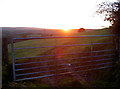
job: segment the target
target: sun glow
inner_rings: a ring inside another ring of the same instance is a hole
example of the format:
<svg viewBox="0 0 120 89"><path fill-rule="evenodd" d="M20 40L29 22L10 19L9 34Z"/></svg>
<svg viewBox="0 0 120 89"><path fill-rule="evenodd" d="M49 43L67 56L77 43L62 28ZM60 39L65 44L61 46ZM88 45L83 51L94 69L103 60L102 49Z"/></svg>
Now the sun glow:
<svg viewBox="0 0 120 89"><path fill-rule="evenodd" d="M66 28L62 30L66 31L69 31L71 29Z"/></svg>

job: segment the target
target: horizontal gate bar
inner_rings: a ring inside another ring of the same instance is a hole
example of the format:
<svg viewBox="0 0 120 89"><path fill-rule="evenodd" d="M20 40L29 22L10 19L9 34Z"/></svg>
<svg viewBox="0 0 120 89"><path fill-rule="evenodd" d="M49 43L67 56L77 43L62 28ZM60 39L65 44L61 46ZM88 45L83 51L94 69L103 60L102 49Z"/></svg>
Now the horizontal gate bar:
<svg viewBox="0 0 120 89"><path fill-rule="evenodd" d="M117 54L106 54L108 55L103 55L91 56L82 57L70 58L69 59L70 60L75 59L86 58L93 57L97 57L110 56L115 56ZM16 64L14 65L17 65L15 66L20 65L33 64L37 63L50 62L55 60L50 60L52 61L46 61L40 62L36 62L24 63L18 64L20 63ZM68 59L64 59L64 60L68 60ZM63 61L60 59L59 59L59 60Z"/></svg>
<svg viewBox="0 0 120 89"><path fill-rule="evenodd" d="M62 36L58 36L44 37L37 37L23 38L13 38L13 40L22 40L35 39L46 39L59 38L82 38L95 37L106 37L117 36L119 35L115 35L114 34L110 35L88 35L74 36L64 36L60 37Z"/></svg>
<svg viewBox="0 0 120 89"><path fill-rule="evenodd" d="M93 62L104 61L113 59L115 58L108 58L106 59L101 59L88 61L82 62L73 62L72 64L82 63Z"/></svg>
<svg viewBox="0 0 120 89"><path fill-rule="evenodd" d="M16 71L27 70L31 69L35 69L45 67L49 67L54 66L56 65L49 65L47 66L41 66L29 68L17 69L14 70ZM97 64L87 65L88 66L97 65L101 65L102 63L101 64ZM69 63L65 64L58 64L60 65L64 65L65 66L69 64ZM113 62L112 61L112 63L113 63ZM72 64L72 63L71 62L71 64ZM57 64L57 66L58 66L58 65Z"/></svg>
<svg viewBox="0 0 120 89"><path fill-rule="evenodd" d="M28 78L18 79L14 81L20 81L33 79L41 78L53 76L56 74L49 74L51 75L47 75L35 77Z"/></svg>
<svg viewBox="0 0 120 89"><path fill-rule="evenodd" d="M35 72L22 74L17 74L16 76L28 75L33 74L41 73L46 72L57 71L55 70L49 70L51 71L47 71ZM90 61L85 61L87 62L91 62L98 61L109 60L114 58L109 58L107 59L103 59ZM61 69L56 69L59 70L63 70L68 68L63 68ZM80 62L83 63L85 62ZM72 62L71 64L73 64ZM67 63L66 65L68 65Z"/></svg>
<svg viewBox="0 0 120 89"><path fill-rule="evenodd" d="M41 66L28 68L19 69L15 69L15 71L27 70L32 69L42 68L56 66L54 65L50 65L48 66ZM61 65L67 65L65 64L58 64Z"/></svg>
<svg viewBox="0 0 120 89"><path fill-rule="evenodd" d="M52 74L43 76L33 77L29 78L17 79L14 81L19 81L28 80L41 78L48 77L57 76L61 75L70 74L74 72L64 72L66 73L62 73L55 75L57 74ZM107 67L102 67L90 69L86 70L76 71L77 72L83 72L96 70L109 68L114 66L105 66Z"/></svg>
<svg viewBox="0 0 120 89"><path fill-rule="evenodd" d="M27 63L15 64L16 66L18 65L22 65L33 64L37 64L35 63L39 64L38 63L51 62L56 60L49 60L51 61L47 61L37 62L33 62ZM58 59L58 61L70 60L75 59L79 59L83 57L76 57L76 58L64 59ZM114 59L112 58L109 58L105 59L93 60L92 61L97 61L105 60ZM88 61L86 62L92 62L90 61Z"/></svg>
<svg viewBox="0 0 120 89"><path fill-rule="evenodd" d="M33 58L44 57L55 56L68 55L80 54L85 53L98 52L100 52L113 51L117 49L108 49L110 50L106 50L94 51L86 52L74 53L67 53L54 55L46 55L36 56L26 57L16 58L17 60L20 59Z"/></svg>
<svg viewBox="0 0 120 89"><path fill-rule="evenodd" d="M48 71L44 71L36 72L28 73L20 74L16 74L16 76L21 76L25 75L36 74L46 72L50 72L55 71L57 70L52 70ZM63 68L61 69L56 69L59 70L64 70L68 68Z"/></svg>
<svg viewBox="0 0 120 89"><path fill-rule="evenodd" d="M112 66L104 66L106 67L101 67L95 68L84 70L77 71L74 73L80 72L84 72L96 70L108 68L114 67ZM73 72L67 72L65 73L60 73L59 75L71 74Z"/></svg>
<svg viewBox="0 0 120 89"><path fill-rule="evenodd" d="M56 47L68 47L75 46L79 46L84 45L82 46L87 45L91 45L91 43L87 44L78 44L66 45L53 46L47 46L35 47L31 47L19 48L15 48L16 50L21 49L28 49L39 48L43 48ZM92 45L107 44L112 44L114 42L109 42L105 43L92 43Z"/></svg>
<svg viewBox="0 0 120 89"><path fill-rule="evenodd" d="M107 68L114 67L112 66L107 66L105 67L100 67L91 69L79 71L75 71L78 72L82 72L95 70Z"/></svg>
<svg viewBox="0 0 120 89"><path fill-rule="evenodd" d="M102 65L107 64L112 64L114 62L107 62L107 63L95 64L82 66L74 67L75 68L87 67L92 66Z"/></svg>

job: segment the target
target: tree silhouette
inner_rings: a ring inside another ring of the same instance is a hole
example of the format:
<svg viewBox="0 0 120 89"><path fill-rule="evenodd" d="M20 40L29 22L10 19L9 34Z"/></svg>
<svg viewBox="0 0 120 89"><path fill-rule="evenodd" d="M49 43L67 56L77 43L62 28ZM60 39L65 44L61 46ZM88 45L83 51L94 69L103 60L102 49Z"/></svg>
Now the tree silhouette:
<svg viewBox="0 0 120 89"><path fill-rule="evenodd" d="M120 0L119 1L113 2L103 2L97 6L100 8L97 10L97 12L99 15L103 15L104 16L104 20L109 21L111 22L112 26L111 28L113 33L114 34L118 35L116 39L117 39L117 44L118 42L116 53L115 51L116 57L114 61L118 61L119 59L120 52L119 54L120 46L120 39L119 41L120 37ZM117 64L114 68L113 66L113 70L111 74L113 75L111 77L110 75L110 80L115 82L116 84L120 84L120 77L115 77L113 76L120 75L120 70L117 68L120 68L120 64L119 63L117 67Z"/></svg>
<svg viewBox="0 0 120 89"><path fill-rule="evenodd" d="M119 58L120 43L120 39L119 41L120 37L120 1L119 0L115 2L103 2L97 6L100 8L97 10L97 12L99 15L103 15L104 16L104 20L109 21L110 21L112 25L112 29L111 27L112 30L112 33L118 35L116 39L118 44L117 46L118 50L117 54L118 52L118 60Z"/></svg>
<svg viewBox="0 0 120 89"><path fill-rule="evenodd" d="M80 28L79 30L78 28L78 32L84 32L86 30L84 28Z"/></svg>
<svg viewBox="0 0 120 89"><path fill-rule="evenodd" d="M103 2L97 6L99 7L97 11L96 11L99 15L103 15L104 16L104 20L106 21L110 21L111 25L112 23L113 33L116 34L120 34L120 1L115 1L117 2Z"/></svg>

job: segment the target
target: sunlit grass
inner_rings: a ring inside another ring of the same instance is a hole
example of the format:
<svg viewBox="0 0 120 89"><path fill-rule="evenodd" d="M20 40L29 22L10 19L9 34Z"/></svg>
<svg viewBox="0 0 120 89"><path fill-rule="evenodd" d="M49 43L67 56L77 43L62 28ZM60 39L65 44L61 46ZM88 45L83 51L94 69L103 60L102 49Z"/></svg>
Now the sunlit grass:
<svg viewBox="0 0 120 89"><path fill-rule="evenodd" d="M29 40L18 42L14 44L15 46L15 48L33 47L51 46L67 45L76 44L87 44L92 42L96 42L103 41L105 39L109 39L106 37L98 37L94 38L70 38L54 39L43 39ZM54 50L57 48L53 47L50 47L46 48L41 48L29 49L25 49L15 50L15 58L22 57L38 56L42 54L44 54L44 53L49 51L49 54L55 54L57 50ZM109 31L103 30L98 30L94 31L83 32L75 34L71 34L68 36L74 36L89 35L99 35L110 34ZM89 48L89 46L75 46L77 47L70 46L72 47L67 47L63 48L62 46L63 49L61 50L65 52L63 53L77 52L82 51L87 48ZM9 58L11 54L11 52L10 45L8 45L9 49Z"/></svg>
<svg viewBox="0 0 120 89"><path fill-rule="evenodd" d="M31 47L48 46L57 46L64 45L81 44L87 44L93 42L95 43L100 42L108 42L113 38L105 37L98 37L94 38L71 38L55 39L51 39L29 40L18 42L14 44L15 46L15 48L18 48L29 47L27 46ZM38 56L43 55L52 55L50 54L54 55L68 53L76 53L74 52L78 53L81 52L90 51L91 49L90 50L91 45L87 45L89 46L79 46L63 47L56 47L42 48L30 49L26 49L16 50L15 53L15 58L22 57ZM69 34L69 36L73 36L90 35L103 35L112 34L108 31L110 30L95 30L97 31L92 31L84 32L73 34ZM71 58L83 56L84 55L63 55L61 56L55 57L51 57L53 59L57 58L60 59L68 59L63 62L59 62L58 64L63 63L68 63L84 61L85 59L72 60L68 60ZM62 86L69 84L67 83L71 83L71 84L75 81L73 80L67 76L65 78L60 80L59 83L60 85L64 85ZM113 47L111 45L105 46L107 45L98 46L100 45L94 45L93 50L98 50L105 49L103 50L108 49ZM29 59L23 59L20 61L16 61L18 62L22 62L29 61ZM10 52L11 54L10 43L9 46L9 57L11 58ZM46 63L47 65L51 65L50 63ZM45 60L50 59L50 57L46 58L47 59ZM45 59L44 57L43 60ZM97 55L96 53L95 55Z"/></svg>

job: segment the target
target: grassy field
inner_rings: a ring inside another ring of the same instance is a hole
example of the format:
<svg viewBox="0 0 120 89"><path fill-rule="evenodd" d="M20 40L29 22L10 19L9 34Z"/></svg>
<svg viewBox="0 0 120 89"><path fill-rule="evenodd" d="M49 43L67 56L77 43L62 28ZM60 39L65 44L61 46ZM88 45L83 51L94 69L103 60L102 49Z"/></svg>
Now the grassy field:
<svg viewBox="0 0 120 89"><path fill-rule="evenodd" d="M40 58L34 59L36 58L28 59L21 59L16 61L16 63L20 63L37 62L49 60L53 60L54 59L56 61L47 63L33 65L25 66L20 66L17 68L24 68L32 66L44 65L42 66L49 65L59 64L76 62L81 62L85 60L85 59L73 60L68 60L70 59L76 57L83 57L87 55L90 55L92 54L86 54L68 55L59 55L57 54L73 53L86 52L84 51L89 52L91 49L91 45L86 45L88 46L79 46L61 47L55 47L41 48L29 49L25 49L15 50L15 58L24 57L38 56L43 55L57 55L53 57L47 57L43 58L43 56L40 60ZM46 39L28 40L15 43L14 42L15 48L33 47L48 46L56 46L65 45L82 44L95 43L108 42L112 42L113 39L109 37L96 37L94 38L72 38L54 39ZM90 31L78 33L75 34L69 33L64 34L64 36L73 36L90 35L104 35L111 34L109 30L97 30L93 31ZM115 43L113 42L111 46L111 44L103 45L96 45L92 46L92 50L94 51L110 49L115 49ZM68 76L61 79L60 78L58 85L66 85L71 86L69 84L71 84L75 83L76 79L75 81L73 77ZM10 43L8 46L9 50L9 58L11 61L11 52L10 45L11 47ZM112 51L108 52L102 52L102 55L109 54L114 52L115 51ZM59 62L57 60L57 59L69 59L65 61ZM94 58L94 60L97 59L103 59L108 57L103 57L101 58ZM93 55L101 55L100 53L94 53ZM55 67L57 68L51 68L52 69L56 69L60 67ZM35 72L38 70L31 70ZM50 68L47 69L44 70L49 70ZM90 60L93 60L91 57ZM86 59L87 61L88 59L88 58ZM23 71L24 73L26 72L24 71ZM97 71L93 72L96 73L96 72ZM101 61L104 62L106 61ZM79 65L78 63L77 65ZM68 80L68 83L67 82Z"/></svg>
<svg viewBox="0 0 120 89"><path fill-rule="evenodd" d="M107 38L108 37L97 37L95 38L91 38L93 39L87 38L71 38L55 39L42 39L38 40L40 39L35 40L31 40L23 41L15 43L15 48L20 48L29 47L33 47L48 46L55 46L59 45L72 44L86 44L92 42L90 41L97 42L101 41L103 40ZM38 49L39 48L35 49L25 49L17 50L15 51L15 55L16 59L18 57L23 57L27 56L25 57L33 56L37 56L46 52L49 50L53 49L55 48L44 48ZM70 34L66 36L74 36L89 35L99 35L110 34L109 31L103 30L98 30L94 31L91 31L74 34ZM11 52L10 45L8 45L9 49L9 55L12 55L10 54ZM74 47L71 47L68 49L73 51Z"/></svg>

